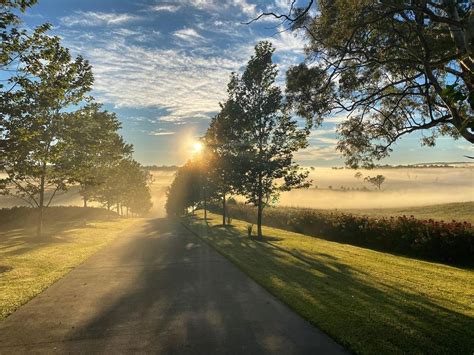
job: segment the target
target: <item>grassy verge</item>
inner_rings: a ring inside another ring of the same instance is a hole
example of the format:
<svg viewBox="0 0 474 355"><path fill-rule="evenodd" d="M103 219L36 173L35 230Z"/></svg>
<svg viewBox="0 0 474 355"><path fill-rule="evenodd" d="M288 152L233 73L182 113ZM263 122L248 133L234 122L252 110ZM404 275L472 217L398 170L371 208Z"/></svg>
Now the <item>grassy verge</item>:
<svg viewBox="0 0 474 355"><path fill-rule="evenodd" d="M219 227L220 216L211 214L207 225L201 220L191 218L187 221L193 230L255 280L305 318L330 335L336 340L356 353L372 354L389 353L433 353L472 354L474 347L474 271L392 255L272 228L264 228L267 242L251 241L246 235L246 222L234 220L232 227Z"/></svg>
<svg viewBox="0 0 474 355"><path fill-rule="evenodd" d="M29 300L41 292L76 266L115 238L126 229L138 224L140 219L122 219L118 218L96 219L91 219L93 214L97 215L97 211L91 210L87 219L80 213L81 219L71 219L47 224L45 231L46 238L39 240L35 237L34 226L21 227L6 223L0 225L0 321Z"/></svg>

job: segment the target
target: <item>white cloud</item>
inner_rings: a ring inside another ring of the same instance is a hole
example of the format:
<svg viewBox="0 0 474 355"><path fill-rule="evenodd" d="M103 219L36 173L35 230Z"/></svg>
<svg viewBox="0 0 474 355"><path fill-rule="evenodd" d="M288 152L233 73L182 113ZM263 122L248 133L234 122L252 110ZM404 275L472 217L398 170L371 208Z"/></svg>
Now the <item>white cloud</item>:
<svg viewBox="0 0 474 355"><path fill-rule="evenodd" d="M81 26L95 26L114 25L118 25L141 19L139 16L132 15L124 13L114 13L94 12L90 11L86 12L80 11L76 11L73 15L62 17L60 18L60 22L64 25L69 27L70 26L80 25Z"/></svg>
<svg viewBox="0 0 474 355"><path fill-rule="evenodd" d="M204 37L200 35L197 31L191 28L183 28L183 29L175 31L173 35L181 39L188 41L193 41L200 40L204 39Z"/></svg>
<svg viewBox="0 0 474 355"><path fill-rule="evenodd" d="M159 128L159 130L148 132L148 135L155 136L164 136L173 135L177 133L172 131L160 130Z"/></svg>
<svg viewBox="0 0 474 355"><path fill-rule="evenodd" d="M227 85L230 73L238 70L247 59L246 53L224 52L218 50L214 52L207 48L201 52L188 51L178 48L171 49L149 48L138 45L132 45L123 37L105 36L92 43L79 41L67 44L75 51L82 54L89 59L92 65L95 78L94 91L99 100L120 107L157 107L165 110L166 114L160 117L160 121L170 121L175 122L207 119L219 110L219 102L225 99Z"/></svg>
<svg viewBox="0 0 474 355"><path fill-rule="evenodd" d="M148 8L152 11L159 12L174 12L178 11L181 7L175 4L169 4L163 3L165 4L159 4L151 6Z"/></svg>

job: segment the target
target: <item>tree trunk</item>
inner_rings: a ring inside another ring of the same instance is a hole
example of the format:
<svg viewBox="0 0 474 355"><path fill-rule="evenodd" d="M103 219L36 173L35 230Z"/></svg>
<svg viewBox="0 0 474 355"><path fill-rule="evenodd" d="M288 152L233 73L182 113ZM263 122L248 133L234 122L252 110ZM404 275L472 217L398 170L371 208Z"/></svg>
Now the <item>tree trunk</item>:
<svg viewBox="0 0 474 355"><path fill-rule="evenodd" d="M204 220L207 220L207 197L205 194L204 199Z"/></svg>
<svg viewBox="0 0 474 355"><path fill-rule="evenodd" d="M120 214L119 202L118 204L117 202L116 208L117 214Z"/></svg>
<svg viewBox="0 0 474 355"><path fill-rule="evenodd" d="M87 208L87 198L84 194L83 199L83 207L86 208Z"/></svg>
<svg viewBox="0 0 474 355"><path fill-rule="evenodd" d="M260 172L259 174L259 179L258 184L259 182L258 195L258 204L257 208L258 208L257 214L258 212L257 219L257 236L258 240L263 238L262 229L262 222L263 208L262 204L263 202L263 198L262 193L263 195L262 188L262 176Z"/></svg>
<svg viewBox="0 0 474 355"><path fill-rule="evenodd" d="M129 215L129 208L127 205L126 210L126 216L128 219Z"/></svg>
<svg viewBox="0 0 474 355"><path fill-rule="evenodd" d="M225 226L226 224L226 195L224 192L222 202L222 225Z"/></svg>
<svg viewBox="0 0 474 355"><path fill-rule="evenodd" d="M37 232L36 230L37 237L41 237L43 232L43 226L44 206L45 179L45 175L44 172L41 178L40 183L39 200L38 213Z"/></svg>

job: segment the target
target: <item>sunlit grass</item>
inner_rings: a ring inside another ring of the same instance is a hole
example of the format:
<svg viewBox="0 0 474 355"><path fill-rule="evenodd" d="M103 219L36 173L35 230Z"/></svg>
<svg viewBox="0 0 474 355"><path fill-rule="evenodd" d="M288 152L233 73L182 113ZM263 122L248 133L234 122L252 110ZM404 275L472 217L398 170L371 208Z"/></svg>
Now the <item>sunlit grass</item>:
<svg viewBox="0 0 474 355"><path fill-rule="evenodd" d="M225 228L219 226L220 216L211 213L208 227L202 220L192 219L188 221L193 230L250 276L304 317L354 352L371 354L390 353L449 353L453 354L472 353L474 346L474 271L402 257L329 241L272 228L263 228L268 242L258 242L247 238L247 222L233 220L233 226Z"/></svg>
<svg viewBox="0 0 474 355"><path fill-rule="evenodd" d="M38 239L34 234L34 228L12 228L0 230L0 321L63 276L76 266L95 253L119 235L123 231L139 223L141 219L123 219L117 218L103 221L77 221L71 222L64 221L47 226L45 232L46 238Z"/></svg>

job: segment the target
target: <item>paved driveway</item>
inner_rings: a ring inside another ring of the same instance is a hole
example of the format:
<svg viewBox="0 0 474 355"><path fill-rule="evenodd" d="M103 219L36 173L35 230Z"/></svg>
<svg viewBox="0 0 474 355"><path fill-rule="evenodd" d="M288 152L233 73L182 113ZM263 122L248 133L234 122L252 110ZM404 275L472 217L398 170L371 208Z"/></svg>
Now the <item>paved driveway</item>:
<svg viewBox="0 0 474 355"><path fill-rule="evenodd" d="M75 269L9 317L0 324L0 354L33 352L46 353L92 353L197 353L201 354L224 353L240 354L275 353L286 354L297 353L328 354L345 352L342 348L321 332L292 312L223 257L177 223L164 219L148 220L142 228L131 235L118 239Z"/></svg>

